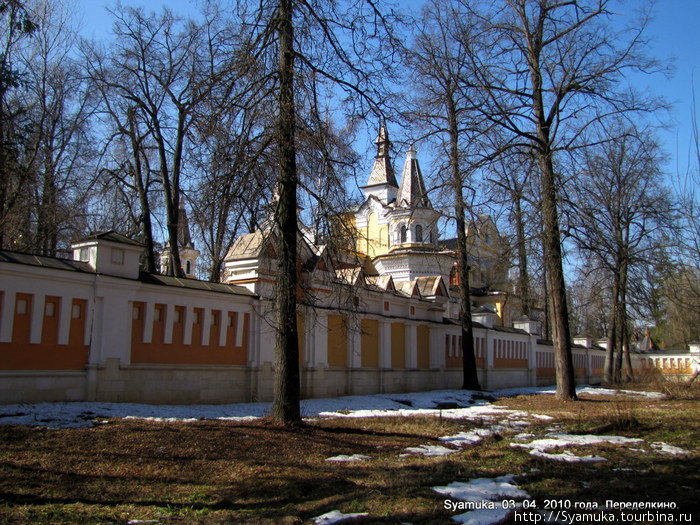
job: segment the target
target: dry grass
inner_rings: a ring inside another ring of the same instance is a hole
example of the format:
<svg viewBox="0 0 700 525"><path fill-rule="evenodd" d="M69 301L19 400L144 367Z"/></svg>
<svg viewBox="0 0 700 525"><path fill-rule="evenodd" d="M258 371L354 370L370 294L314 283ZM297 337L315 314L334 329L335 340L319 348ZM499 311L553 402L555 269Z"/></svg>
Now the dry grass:
<svg viewBox="0 0 700 525"><path fill-rule="evenodd" d="M334 509L349 512L369 512L372 517L356 523L385 523L442 524L450 521L440 498L430 487L478 477L491 477L509 473L524 474L522 485L534 498L567 498L573 500L674 500L685 512L694 507L699 479L700 455L676 456L636 454L620 447L584 447L581 453L605 455L610 461L598 464L564 464L538 459L509 446L510 439L494 439L445 457L427 458L421 456L399 457L405 447L438 443L437 437L468 429L471 423L419 417L319 420L292 431L265 421L241 424L228 422L160 423L117 420L91 429L54 430L0 426L0 523L124 523L131 519L156 519L186 523L299 523ZM589 396L578 402L562 403L549 396L522 396L499 401L499 405L555 416L556 421L532 427L539 432L556 422L568 431L628 435L694 449L699 446L700 410L696 401ZM373 458L368 461L349 463L326 462L326 458L340 454L363 454Z"/></svg>

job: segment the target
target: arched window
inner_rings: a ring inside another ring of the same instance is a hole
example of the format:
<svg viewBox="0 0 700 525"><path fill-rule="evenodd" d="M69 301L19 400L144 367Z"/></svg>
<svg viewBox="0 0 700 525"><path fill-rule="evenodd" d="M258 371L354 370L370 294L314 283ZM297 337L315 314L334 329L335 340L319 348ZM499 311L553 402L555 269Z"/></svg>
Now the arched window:
<svg viewBox="0 0 700 525"><path fill-rule="evenodd" d="M430 229L429 234L429 241L432 245L433 244L435 243L434 236L434 230Z"/></svg>
<svg viewBox="0 0 700 525"><path fill-rule="evenodd" d="M414 242L423 242L423 229L422 225L418 224L415 228L415 238Z"/></svg>
<svg viewBox="0 0 700 525"><path fill-rule="evenodd" d="M191 261L187 260L189 261L186 261L186 271L185 273L189 275L191 272Z"/></svg>
<svg viewBox="0 0 700 525"><path fill-rule="evenodd" d="M400 227L400 243L405 243L407 239L406 240L407 234L407 229L405 224L402 224Z"/></svg>

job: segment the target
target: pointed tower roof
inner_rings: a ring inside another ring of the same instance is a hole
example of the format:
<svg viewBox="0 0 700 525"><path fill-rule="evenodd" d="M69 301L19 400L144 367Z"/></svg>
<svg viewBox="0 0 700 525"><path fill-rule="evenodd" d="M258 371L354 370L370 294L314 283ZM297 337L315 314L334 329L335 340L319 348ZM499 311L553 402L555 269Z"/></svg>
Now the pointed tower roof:
<svg viewBox="0 0 700 525"><path fill-rule="evenodd" d="M397 203L399 207L414 208L432 208L431 204L428 197L423 178L417 158L417 152L412 144L407 153L402 175L401 183L397 198Z"/></svg>
<svg viewBox="0 0 700 525"><path fill-rule="evenodd" d="M182 199L180 197L178 215L178 243L180 247L194 249L194 245L191 238L189 224L185 207Z"/></svg>
<svg viewBox="0 0 700 525"><path fill-rule="evenodd" d="M377 145L377 152L373 168L366 186L382 185L383 184L395 187L398 186L395 176L393 166L390 159L390 151L391 141L389 140L386 125L382 124L379 129L379 133L375 141Z"/></svg>

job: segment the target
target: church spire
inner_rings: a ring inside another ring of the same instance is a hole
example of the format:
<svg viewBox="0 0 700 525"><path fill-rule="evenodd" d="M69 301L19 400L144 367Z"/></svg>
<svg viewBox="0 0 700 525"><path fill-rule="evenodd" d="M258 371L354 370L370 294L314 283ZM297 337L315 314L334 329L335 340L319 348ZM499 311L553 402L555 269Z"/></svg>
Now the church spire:
<svg viewBox="0 0 700 525"><path fill-rule="evenodd" d="M430 208L432 207L428 197L423 178L417 158L417 153L412 143L407 153L402 175L401 184L399 188L397 199L397 206L407 208Z"/></svg>
<svg viewBox="0 0 700 525"><path fill-rule="evenodd" d="M393 166L390 159L390 152L391 142L388 136L388 132L385 124L381 124L378 135L375 141L377 145L377 152L373 168L366 186L385 185L391 186L395 188L398 186L395 178Z"/></svg>
<svg viewBox="0 0 700 525"><path fill-rule="evenodd" d="M181 248L185 248L194 249L194 245L192 241L191 236L188 219L182 196L179 201L178 220L178 246Z"/></svg>

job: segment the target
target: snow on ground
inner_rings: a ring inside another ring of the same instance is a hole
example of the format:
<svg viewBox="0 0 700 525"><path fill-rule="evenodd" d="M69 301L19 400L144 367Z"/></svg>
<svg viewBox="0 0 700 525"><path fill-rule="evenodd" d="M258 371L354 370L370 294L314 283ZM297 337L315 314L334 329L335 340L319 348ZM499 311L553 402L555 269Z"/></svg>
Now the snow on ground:
<svg viewBox="0 0 700 525"><path fill-rule="evenodd" d="M313 522L317 525L329 525L343 521L349 519L359 517L363 517L368 515L368 513L354 513L344 514L337 510L334 510L317 517L312 518Z"/></svg>
<svg viewBox="0 0 700 525"><path fill-rule="evenodd" d="M601 456L586 455L584 456L578 456L569 451L565 451L558 454L548 453L538 449L534 449L529 452L533 456L541 458L564 462L574 463L587 462L598 462L607 461L607 459Z"/></svg>
<svg viewBox="0 0 700 525"><path fill-rule="evenodd" d="M652 448L660 453L674 455L680 455L689 454L690 451L679 447L673 446L663 442L654 442L650 444Z"/></svg>
<svg viewBox="0 0 700 525"><path fill-rule="evenodd" d="M521 499L528 498L529 494L525 491L517 487L514 483L515 475L511 474L494 478L479 478L471 480L468 482L453 482L446 486L439 486L433 487L433 490L439 493L461 501L478 502L486 500L491 501L506 498Z"/></svg>
<svg viewBox="0 0 700 525"><path fill-rule="evenodd" d="M527 492L517 487L514 481L515 476L511 474L495 478L480 478L471 480L467 482L453 482L446 486L433 487L434 491L447 496L451 499L478 504L476 509L452 517L453 521L468 525L488 525L502 522L513 510L504 508L498 500L509 499L525 499L530 497ZM483 502L497 502L490 506Z"/></svg>
<svg viewBox="0 0 700 525"><path fill-rule="evenodd" d="M362 461L372 459L368 456L357 454L351 455L340 455L332 457L326 459L326 461L339 462L347 462Z"/></svg>
<svg viewBox="0 0 700 525"><path fill-rule="evenodd" d="M525 425L527 418L552 419L547 416L512 410L490 404L493 398L525 394L539 394L554 393L554 388L535 388L531 387L495 391L489 394L462 390L447 390L415 393L374 395L304 400L301 404L302 413L306 418L323 417L437 416L454 419L465 419L502 425L513 428ZM127 403L78 402L58 403L26 403L0 406L0 424L15 424L61 428L78 428L92 426L107 418L124 418L163 422L168 421L189 422L203 420L247 421L270 415L271 403L248 403L213 405L154 405ZM592 393L600 390L587 387L578 391Z"/></svg>
<svg viewBox="0 0 700 525"><path fill-rule="evenodd" d="M455 435L449 436L444 436L437 439L453 446L464 446L477 444L485 438L490 437L495 434L493 429L488 429L478 428L468 432L461 432Z"/></svg>
<svg viewBox="0 0 700 525"><path fill-rule="evenodd" d="M581 394L604 395L617 395L634 396L652 398L666 398L665 394L657 392L652 392L638 391L619 389L612 389L597 387L586 387L577 389L577 393Z"/></svg>
<svg viewBox="0 0 700 525"><path fill-rule="evenodd" d="M497 503L494 509L480 509L467 512L453 517L452 520L465 525L492 525L502 523L514 510L503 508L502 503Z"/></svg>
<svg viewBox="0 0 700 525"><path fill-rule="evenodd" d="M443 456L451 454L458 452L458 450L445 447L437 445L421 445L416 447L409 447L405 449L408 452L414 454L421 454L430 457Z"/></svg>
<svg viewBox="0 0 700 525"><path fill-rule="evenodd" d="M582 446L604 444L611 444L624 445L642 443L643 439L618 436L584 435L580 435L560 433L550 433L538 439L535 439L529 443L520 443L512 442L510 446L516 448L521 448L530 449L530 454L536 457L566 462L587 462L606 461L606 459L600 456L576 456L568 450L558 454L546 452L552 449L569 446ZM531 435L523 434L518 434L513 438L518 440L529 439Z"/></svg>

